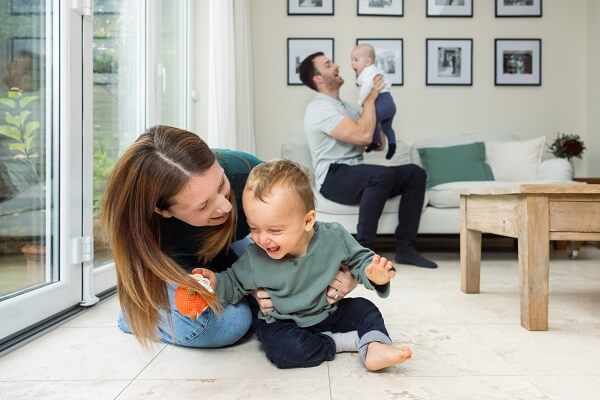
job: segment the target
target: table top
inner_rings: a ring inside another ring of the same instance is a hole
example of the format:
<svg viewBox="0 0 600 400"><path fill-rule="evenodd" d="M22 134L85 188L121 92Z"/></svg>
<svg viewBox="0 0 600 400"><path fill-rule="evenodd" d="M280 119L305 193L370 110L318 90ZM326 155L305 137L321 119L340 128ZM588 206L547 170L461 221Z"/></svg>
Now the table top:
<svg viewBox="0 0 600 400"><path fill-rule="evenodd" d="M516 194L600 194L600 184L515 184L515 185L479 187L466 188L460 191L460 195L493 195Z"/></svg>

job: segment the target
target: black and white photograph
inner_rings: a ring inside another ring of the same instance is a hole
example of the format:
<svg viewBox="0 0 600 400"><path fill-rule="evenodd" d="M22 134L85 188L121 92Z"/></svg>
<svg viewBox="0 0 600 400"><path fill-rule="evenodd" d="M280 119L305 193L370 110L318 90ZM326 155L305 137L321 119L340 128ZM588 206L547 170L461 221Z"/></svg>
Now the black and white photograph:
<svg viewBox="0 0 600 400"><path fill-rule="evenodd" d="M44 0L10 0L10 13L14 15L40 14L45 13L46 1Z"/></svg>
<svg viewBox="0 0 600 400"><path fill-rule="evenodd" d="M334 15L334 0L288 0L288 7L287 14L290 15Z"/></svg>
<svg viewBox="0 0 600 400"><path fill-rule="evenodd" d="M495 44L495 86L541 86L541 39L496 39Z"/></svg>
<svg viewBox="0 0 600 400"><path fill-rule="evenodd" d="M375 49L375 64L383 72L385 79L395 86L399 86L403 85L403 39L388 38L382 39L367 39L360 38L356 40L356 44L370 44Z"/></svg>
<svg viewBox="0 0 600 400"><path fill-rule="evenodd" d="M495 0L495 13L496 17L542 17L542 0Z"/></svg>
<svg viewBox="0 0 600 400"><path fill-rule="evenodd" d="M357 0L357 16L403 16L404 10L404 0Z"/></svg>
<svg viewBox="0 0 600 400"><path fill-rule="evenodd" d="M316 52L323 52L325 56L334 61L334 38L287 38L287 85L302 85L299 75L299 68L301 63L307 56Z"/></svg>
<svg viewBox="0 0 600 400"><path fill-rule="evenodd" d="M427 17L473 17L473 0L427 0L427 11L426 13Z"/></svg>
<svg viewBox="0 0 600 400"><path fill-rule="evenodd" d="M426 39L426 85L472 85L472 39Z"/></svg>

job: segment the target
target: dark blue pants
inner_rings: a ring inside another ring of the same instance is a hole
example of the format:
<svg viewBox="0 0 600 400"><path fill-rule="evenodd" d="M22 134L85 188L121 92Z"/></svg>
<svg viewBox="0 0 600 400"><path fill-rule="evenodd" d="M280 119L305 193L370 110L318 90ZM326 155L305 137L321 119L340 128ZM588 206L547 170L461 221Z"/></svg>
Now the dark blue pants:
<svg viewBox="0 0 600 400"><path fill-rule="evenodd" d="M376 119L376 125L373 138L373 142L380 146L381 142L381 130L386 135L388 143L395 144L396 142L396 137L392 125L394 117L396 113L396 106L390 92L385 92L379 94L375 101Z"/></svg>
<svg viewBox="0 0 600 400"><path fill-rule="evenodd" d="M336 352L335 344L332 338L319 332L329 331L334 333L358 330L359 337L370 331L379 331L388 336L381 313L373 303L363 298L344 298L337 303L338 309L317 325L303 328L297 326L295 322L290 320L267 323L263 320L259 320L256 331L258 339L262 342L267 358L279 368L312 367L334 359Z"/></svg>
<svg viewBox="0 0 600 400"><path fill-rule="evenodd" d="M402 195L398 211L398 224L395 230L397 252L409 246L414 246L424 200L426 181L426 174L424 170L415 164L410 164L398 166L385 166L365 164L351 166L344 164L331 164L323 184L320 190L324 197L336 202L349 205L359 205L359 214L356 239L363 246L372 249L376 238L378 222L383 210L385 203L389 198Z"/></svg>

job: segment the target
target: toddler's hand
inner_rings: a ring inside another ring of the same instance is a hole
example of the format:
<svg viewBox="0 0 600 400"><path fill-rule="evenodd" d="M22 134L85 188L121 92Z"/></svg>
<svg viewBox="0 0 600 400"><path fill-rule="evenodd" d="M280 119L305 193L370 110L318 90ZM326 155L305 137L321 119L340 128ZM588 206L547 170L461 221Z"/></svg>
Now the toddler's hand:
<svg viewBox="0 0 600 400"><path fill-rule="evenodd" d="M217 282L217 278L214 272L209 270L205 268L194 268L192 272L191 276L210 292L214 292Z"/></svg>
<svg viewBox="0 0 600 400"><path fill-rule="evenodd" d="M382 285L388 283L395 275L395 269L392 263L384 257L380 257L378 254L373 257L372 263L366 267L365 272L368 279L372 282L378 285Z"/></svg>

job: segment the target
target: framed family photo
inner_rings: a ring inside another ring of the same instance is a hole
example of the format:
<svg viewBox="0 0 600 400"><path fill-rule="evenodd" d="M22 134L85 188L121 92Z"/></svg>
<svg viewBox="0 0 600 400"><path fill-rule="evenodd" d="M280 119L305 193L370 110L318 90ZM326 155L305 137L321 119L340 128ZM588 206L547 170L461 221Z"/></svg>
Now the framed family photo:
<svg viewBox="0 0 600 400"><path fill-rule="evenodd" d="M542 0L495 0L495 17L542 17Z"/></svg>
<svg viewBox="0 0 600 400"><path fill-rule="evenodd" d="M427 17L473 17L473 0L427 0L427 8L426 13Z"/></svg>
<svg viewBox="0 0 600 400"><path fill-rule="evenodd" d="M541 39L495 39L495 86L541 86Z"/></svg>
<svg viewBox="0 0 600 400"><path fill-rule="evenodd" d="M428 38L426 41L426 85L462 85L467 86L472 85L473 39L446 39Z"/></svg>
<svg viewBox="0 0 600 400"><path fill-rule="evenodd" d="M299 74L299 68L301 63L307 56L316 52L323 52L325 56L334 61L334 38L287 38L287 85L302 85Z"/></svg>
<svg viewBox="0 0 600 400"><path fill-rule="evenodd" d="M334 0L288 0L288 4L287 15L334 15Z"/></svg>
<svg viewBox="0 0 600 400"><path fill-rule="evenodd" d="M357 16L403 16L404 8L404 0L357 0Z"/></svg>
<svg viewBox="0 0 600 400"><path fill-rule="evenodd" d="M369 44L374 47L376 58L375 62L377 67L383 71L384 76L392 85L399 86L403 85L403 39L394 39L390 38L380 39L361 39L356 39L356 44Z"/></svg>

